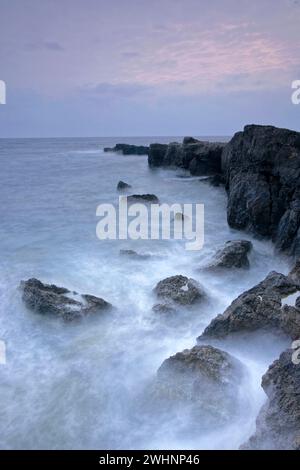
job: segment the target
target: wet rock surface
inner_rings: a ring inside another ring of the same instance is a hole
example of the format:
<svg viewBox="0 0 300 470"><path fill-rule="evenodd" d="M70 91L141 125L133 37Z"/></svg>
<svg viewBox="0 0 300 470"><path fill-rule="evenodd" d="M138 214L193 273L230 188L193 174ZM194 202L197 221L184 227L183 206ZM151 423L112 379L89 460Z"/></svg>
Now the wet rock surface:
<svg viewBox="0 0 300 470"><path fill-rule="evenodd" d="M205 299L206 297L205 291L199 283L193 279L180 275L175 275L167 278L159 282L155 287L154 291L158 298L162 299L182 305L191 305L201 301Z"/></svg>
<svg viewBox="0 0 300 470"><path fill-rule="evenodd" d="M222 314L213 319L204 332L199 338L201 340L208 337L221 338L233 333L242 332L249 332L261 329L271 330L276 329L282 330L283 324L286 320L284 312L282 309L281 299L298 291L298 286L288 277L282 274L275 272L271 272L264 280L249 290L240 295Z"/></svg>
<svg viewBox="0 0 300 470"><path fill-rule="evenodd" d="M65 288L54 285L45 284L36 279L33 278L26 281L21 281L20 288L22 292L22 299L28 309L42 315L51 315L63 318L65 320L70 321L78 319L89 314L93 314L108 310L112 308L112 305L101 298L90 295L80 295Z"/></svg>
<svg viewBox="0 0 300 470"><path fill-rule="evenodd" d="M245 240L237 240L233 241L228 241L222 249L218 250L213 259L205 268L206 269L213 271L220 269L241 268L249 268L250 266L248 255L252 248L252 242Z"/></svg>
<svg viewBox="0 0 300 470"><path fill-rule="evenodd" d="M230 226L240 230L248 230L260 236L270 237L275 241L277 249L293 254L300 254L300 206L300 133L271 126L250 125L245 127L243 132L238 132L224 149L222 156L222 168L225 176L228 193L228 208L227 212L228 222Z"/></svg>
<svg viewBox="0 0 300 470"><path fill-rule="evenodd" d="M165 360L157 372L157 379L154 391L157 398L167 400L172 403L184 402L193 406L193 413L199 413L203 416L207 415L216 418L221 421L231 419L236 410L238 388L241 382L244 373L242 364L236 359L227 353L211 346L196 346L191 349L184 350Z"/></svg>
<svg viewBox="0 0 300 470"><path fill-rule="evenodd" d="M279 358L269 368L262 380L262 386L269 399L261 410L257 419L256 428L256 432L242 448L245 449L259 449L290 450L299 448L300 436L300 368L299 364L294 364L292 358L293 350L289 349L282 353Z"/></svg>

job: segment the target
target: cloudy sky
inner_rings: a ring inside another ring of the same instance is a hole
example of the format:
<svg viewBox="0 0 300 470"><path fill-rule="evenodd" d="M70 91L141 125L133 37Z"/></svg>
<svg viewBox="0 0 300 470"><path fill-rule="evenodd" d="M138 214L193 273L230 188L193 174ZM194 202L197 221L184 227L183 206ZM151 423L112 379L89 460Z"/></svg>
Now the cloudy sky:
<svg viewBox="0 0 300 470"><path fill-rule="evenodd" d="M300 78L300 0L4 0L0 0L0 78L7 83L7 105L0 105L0 136L67 136L202 135L229 135L249 123L267 123L300 130L300 107L291 103L291 82Z"/></svg>

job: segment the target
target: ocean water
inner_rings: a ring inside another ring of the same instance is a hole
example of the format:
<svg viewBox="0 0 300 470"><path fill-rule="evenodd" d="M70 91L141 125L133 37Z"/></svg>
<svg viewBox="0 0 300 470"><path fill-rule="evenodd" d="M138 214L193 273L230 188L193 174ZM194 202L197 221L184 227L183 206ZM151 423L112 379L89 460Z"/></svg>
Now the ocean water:
<svg viewBox="0 0 300 470"><path fill-rule="evenodd" d="M288 343L286 338L258 334L215 343L241 360L247 371L239 395L239 413L223 425L216 424L207 431L200 422L196 425L179 405L176 413L157 412L144 406L147 392L161 363L172 354L195 345L196 339L214 316L224 310L235 297L264 278L273 269L287 274L290 260L274 255L271 243L257 240L230 229L226 222L226 196L224 188L212 188L197 177L189 178L178 170L150 170L145 156L124 156L104 153L102 148L120 141L138 144L175 141L173 137L158 138L99 139L0 139L0 195L0 339L6 343L6 365L0 365L0 448L8 449L235 449L245 441L255 428L255 419L266 398L260 386L262 374ZM187 252L182 241L121 240L101 241L96 238L97 204L118 201L116 186L120 179L130 183L134 193L155 193L162 202L173 203L197 202L205 204L205 244L200 252ZM56 319L39 316L24 307L18 287L20 281L31 277L102 297L117 307L110 315L87 318L77 324L65 324ZM170 322L151 310L156 300L152 290L159 280L174 274L183 274L198 280L208 293L208 303L180 313ZM242 237L251 240L254 244L249 271L218 276L201 272L200 268L225 241ZM144 260L128 259L119 255L119 249L131 249L154 256Z"/></svg>

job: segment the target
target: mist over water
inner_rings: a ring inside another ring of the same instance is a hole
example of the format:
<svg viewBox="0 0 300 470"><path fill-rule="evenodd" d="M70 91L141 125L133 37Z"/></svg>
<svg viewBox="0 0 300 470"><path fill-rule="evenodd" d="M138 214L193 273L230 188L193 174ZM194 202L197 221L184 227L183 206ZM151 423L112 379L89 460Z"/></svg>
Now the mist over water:
<svg viewBox="0 0 300 470"><path fill-rule="evenodd" d="M147 145L150 141L170 142L175 138L139 139L88 139L0 140L1 171L0 176L1 203L0 208L0 338L6 342L7 364L0 367L0 447L4 449L94 449L164 449L221 449L238 448L254 430L256 416L266 397L260 386L261 377L269 365L290 342L285 338L258 334L211 343L231 353L243 363L246 371L237 397L239 412L225 425L209 427L192 419L190 411L179 406L175 412L169 413L145 403L157 370L163 361L171 355L196 344L196 339L214 316L224 310L235 297L261 280L272 270L288 273L288 260L273 254L272 243L257 240L229 228L226 221L226 196L224 188L214 188L196 178L179 178L180 170L149 170L145 156L123 156L103 153L102 148L120 141ZM103 202L118 203L116 187L119 180L130 183L134 193L154 193L165 203L203 203L205 207L205 242L203 250L196 252L185 251L184 241L99 241L96 236L96 207ZM23 306L18 288L20 280L31 277L78 291L102 297L118 308L111 313L87 318L77 324L68 324L30 312ZM176 274L183 274L198 280L208 293L208 302L189 310L181 311L171 321L150 310L156 301L152 290L160 279ZM250 256L251 270L220 275L204 273L198 270L225 241L245 237L253 242L254 249ZM144 260L126 258L118 254L121 248L154 255Z"/></svg>

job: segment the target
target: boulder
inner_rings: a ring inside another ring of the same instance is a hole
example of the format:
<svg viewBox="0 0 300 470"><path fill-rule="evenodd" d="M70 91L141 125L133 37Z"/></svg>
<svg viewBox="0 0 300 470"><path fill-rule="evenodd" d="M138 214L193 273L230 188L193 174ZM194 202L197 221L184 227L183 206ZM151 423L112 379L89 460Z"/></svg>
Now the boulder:
<svg viewBox="0 0 300 470"><path fill-rule="evenodd" d="M136 145L119 143L114 146L116 147L110 148L108 147L104 148L104 152L109 152L120 153L124 155L148 155L149 153L149 147L140 145L140 146Z"/></svg>
<svg viewBox="0 0 300 470"><path fill-rule="evenodd" d="M176 275L167 278L159 282L155 287L154 291L158 298L173 302L182 305L191 305L197 302L199 302L205 299L206 295L202 287L198 282L193 279L180 275Z"/></svg>
<svg viewBox="0 0 300 470"><path fill-rule="evenodd" d="M133 195L128 196L127 201L130 202L140 202L155 203L159 203L159 200L157 196L153 194L140 194L142 195L137 194L133 194Z"/></svg>
<svg viewBox="0 0 300 470"><path fill-rule="evenodd" d="M224 173L228 192L228 204L227 215L229 226L241 230L247 230L259 236L270 237L275 241L277 249L285 251L290 254L296 254L300 247L300 133L271 126L250 125L245 127L243 132L237 133L223 150L222 159L222 169Z"/></svg>
<svg viewBox="0 0 300 470"><path fill-rule="evenodd" d="M119 181L118 185L117 186L117 190L120 191L121 191L131 188L132 186L122 181Z"/></svg>
<svg viewBox="0 0 300 470"><path fill-rule="evenodd" d="M65 288L54 285L45 284L36 279L33 278L26 281L22 281L20 285L22 292L22 298L27 308L41 315L52 315L63 318L65 320L74 320L90 314L97 313L108 310L112 307L109 303L102 299L91 295L80 295Z"/></svg>
<svg viewBox="0 0 300 470"><path fill-rule="evenodd" d="M236 240L232 241L228 241L222 249L218 250L213 259L209 265L205 267L205 269L212 270L226 269L235 268L249 268L250 264L249 262L248 255L252 248L252 242L245 240Z"/></svg>
<svg viewBox="0 0 300 470"><path fill-rule="evenodd" d="M208 416L216 418L219 423L228 420L232 419L232 415L237 411L237 402L238 390L244 374L243 366L239 361L227 353L211 346L205 346L203 345L184 350L165 360L158 370L155 388L155 395L160 399L165 399L168 407L172 401L175 405L179 402L194 406L192 415L199 413L203 416Z"/></svg>
<svg viewBox="0 0 300 470"><path fill-rule="evenodd" d="M211 337L216 338L221 338L233 333L255 331L259 329L270 330L276 329L282 331L282 323L284 316L281 306L281 299L297 292L298 286L288 277L276 272L271 272L265 279L254 287L240 295L225 311L224 313L214 318L198 339L201 340Z"/></svg>
<svg viewBox="0 0 300 470"><path fill-rule="evenodd" d="M299 364L294 364L292 358L293 350L288 349L272 364L262 379L262 386L268 398L267 403L263 406L257 419L255 434L251 437L247 443L242 446L243 449L260 450L291 450L299 448L300 438L300 368Z"/></svg>

